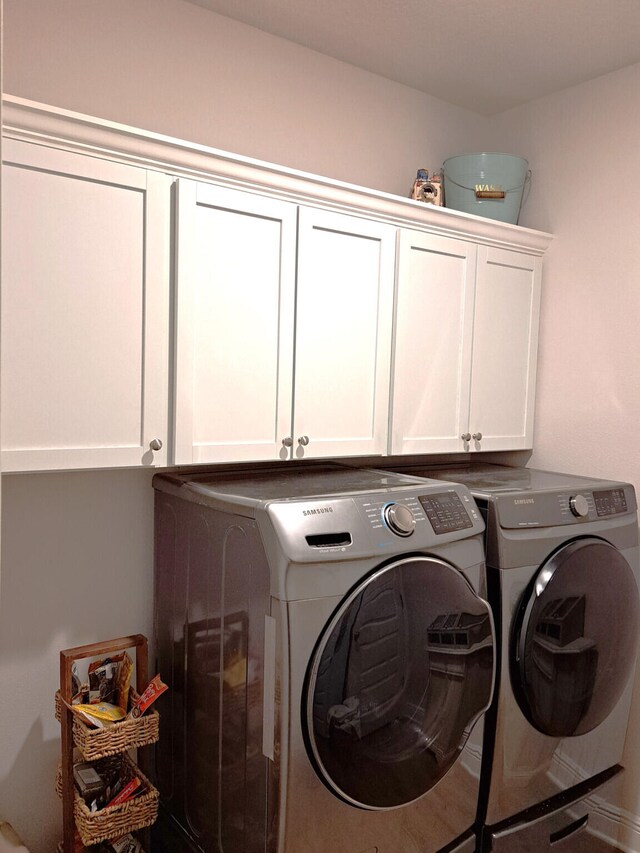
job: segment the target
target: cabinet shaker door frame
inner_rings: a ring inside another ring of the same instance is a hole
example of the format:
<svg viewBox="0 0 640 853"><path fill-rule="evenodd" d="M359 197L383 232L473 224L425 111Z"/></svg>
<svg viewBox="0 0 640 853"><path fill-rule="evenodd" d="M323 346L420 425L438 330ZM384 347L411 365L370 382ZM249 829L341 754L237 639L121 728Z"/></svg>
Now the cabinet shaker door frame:
<svg viewBox="0 0 640 853"><path fill-rule="evenodd" d="M166 465L168 437L168 339L170 224L170 177L162 173L7 138L3 144L5 196L3 279L3 357L2 468L5 472Z"/></svg>
<svg viewBox="0 0 640 853"><path fill-rule="evenodd" d="M174 403L174 464L233 462L288 458L290 451L282 442L291 435L295 282L296 205L268 197L181 178L177 182L176 253Z"/></svg>

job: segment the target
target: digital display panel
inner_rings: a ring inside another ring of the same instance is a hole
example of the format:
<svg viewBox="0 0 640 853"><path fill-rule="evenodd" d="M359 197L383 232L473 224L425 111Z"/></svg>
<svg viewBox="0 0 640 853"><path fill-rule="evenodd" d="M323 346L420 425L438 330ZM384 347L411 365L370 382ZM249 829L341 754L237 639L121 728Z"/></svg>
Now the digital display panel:
<svg viewBox="0 0 640 853"><path fill-rule="evenodd" d="M628 508L624 491L622 488L598 491L594 491L593 495L597 514L599 517L612 515L627 512Z"/></svg>
<svg viewBox="0 0 640 853"><path fill-rule="evenodd" d="M458 494L454 492L447 492L431 495L419 496L419 500L424 509L436 535L440 535L472 527L473 524Z"/></svg>

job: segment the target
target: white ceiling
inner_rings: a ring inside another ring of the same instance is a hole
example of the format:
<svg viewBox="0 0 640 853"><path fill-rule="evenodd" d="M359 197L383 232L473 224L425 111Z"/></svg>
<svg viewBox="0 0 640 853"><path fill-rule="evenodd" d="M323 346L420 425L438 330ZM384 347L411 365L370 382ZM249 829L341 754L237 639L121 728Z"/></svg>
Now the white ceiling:
<svg viewBox="0 0 640 853"><path fill-rule="evenodd" d="M640 0L188 0L193 3L343 61L487 116L640 61Z"/></svg>

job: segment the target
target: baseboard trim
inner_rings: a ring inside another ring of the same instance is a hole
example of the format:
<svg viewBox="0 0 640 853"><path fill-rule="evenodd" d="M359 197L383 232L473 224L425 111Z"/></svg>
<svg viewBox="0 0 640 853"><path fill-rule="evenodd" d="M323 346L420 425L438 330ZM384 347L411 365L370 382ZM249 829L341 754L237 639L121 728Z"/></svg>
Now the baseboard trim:
<svg viewBox="0 0 640 853"><path fill-rule="evenodd" d="M598 804L592 813L591 823L593 834L616 847L624 853L640 853L640 816L605 802Z"/></svg>
<svg viewBox="0 0 640 853"><path fill-rule="evenodd" d="M590 814L589 828L591 834L603 841L615 847L624 853L640 853L640 816L623 809L607 800L605 795L595 793L586 800ZM577 777L581 782L587 779L583 771L565 755L561 756L555 754L554 759L555 770L554 777L559 785L574 784Z"/></svg>

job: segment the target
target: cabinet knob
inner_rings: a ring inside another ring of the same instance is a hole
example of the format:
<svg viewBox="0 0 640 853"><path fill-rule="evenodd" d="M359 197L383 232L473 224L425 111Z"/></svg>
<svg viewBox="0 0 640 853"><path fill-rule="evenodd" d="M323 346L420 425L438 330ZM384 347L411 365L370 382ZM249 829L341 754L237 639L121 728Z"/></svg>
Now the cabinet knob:
<svg viewBox="0 0 640 853"><path fill-rule="evenodd" d="M298 438L298 444L303 447L308 445L310 441L309 437L306 435L304 435Z"/></svg>
<svg viewBox="0 0 640 853"><path fill-rule="evenodd" d="M472 436L475 441L481 441L483 436L481 432L476 432L478 433L474 433L473 436Z"/></svg>
<svg viewBox="0 0 640 853"><path fill-rule="evenodd" d="M287 448L292 447L293 443L293 438L290 436L288 436L282 439L282 445Z"/></svg>
<svg viewBox="0 0 640 853"><path fill-rule="evenodd" d="M471 434L467 432L461 435L461 438L462 440L467 442L471 440Z"/></svg>
<svg viewBox="0 0 640 853"><path fill-rule="evenodd" d="M152 451L158 451L162 449L163 445L162 439L156 438L152 440L151 440L149 445Z"/></svg>

